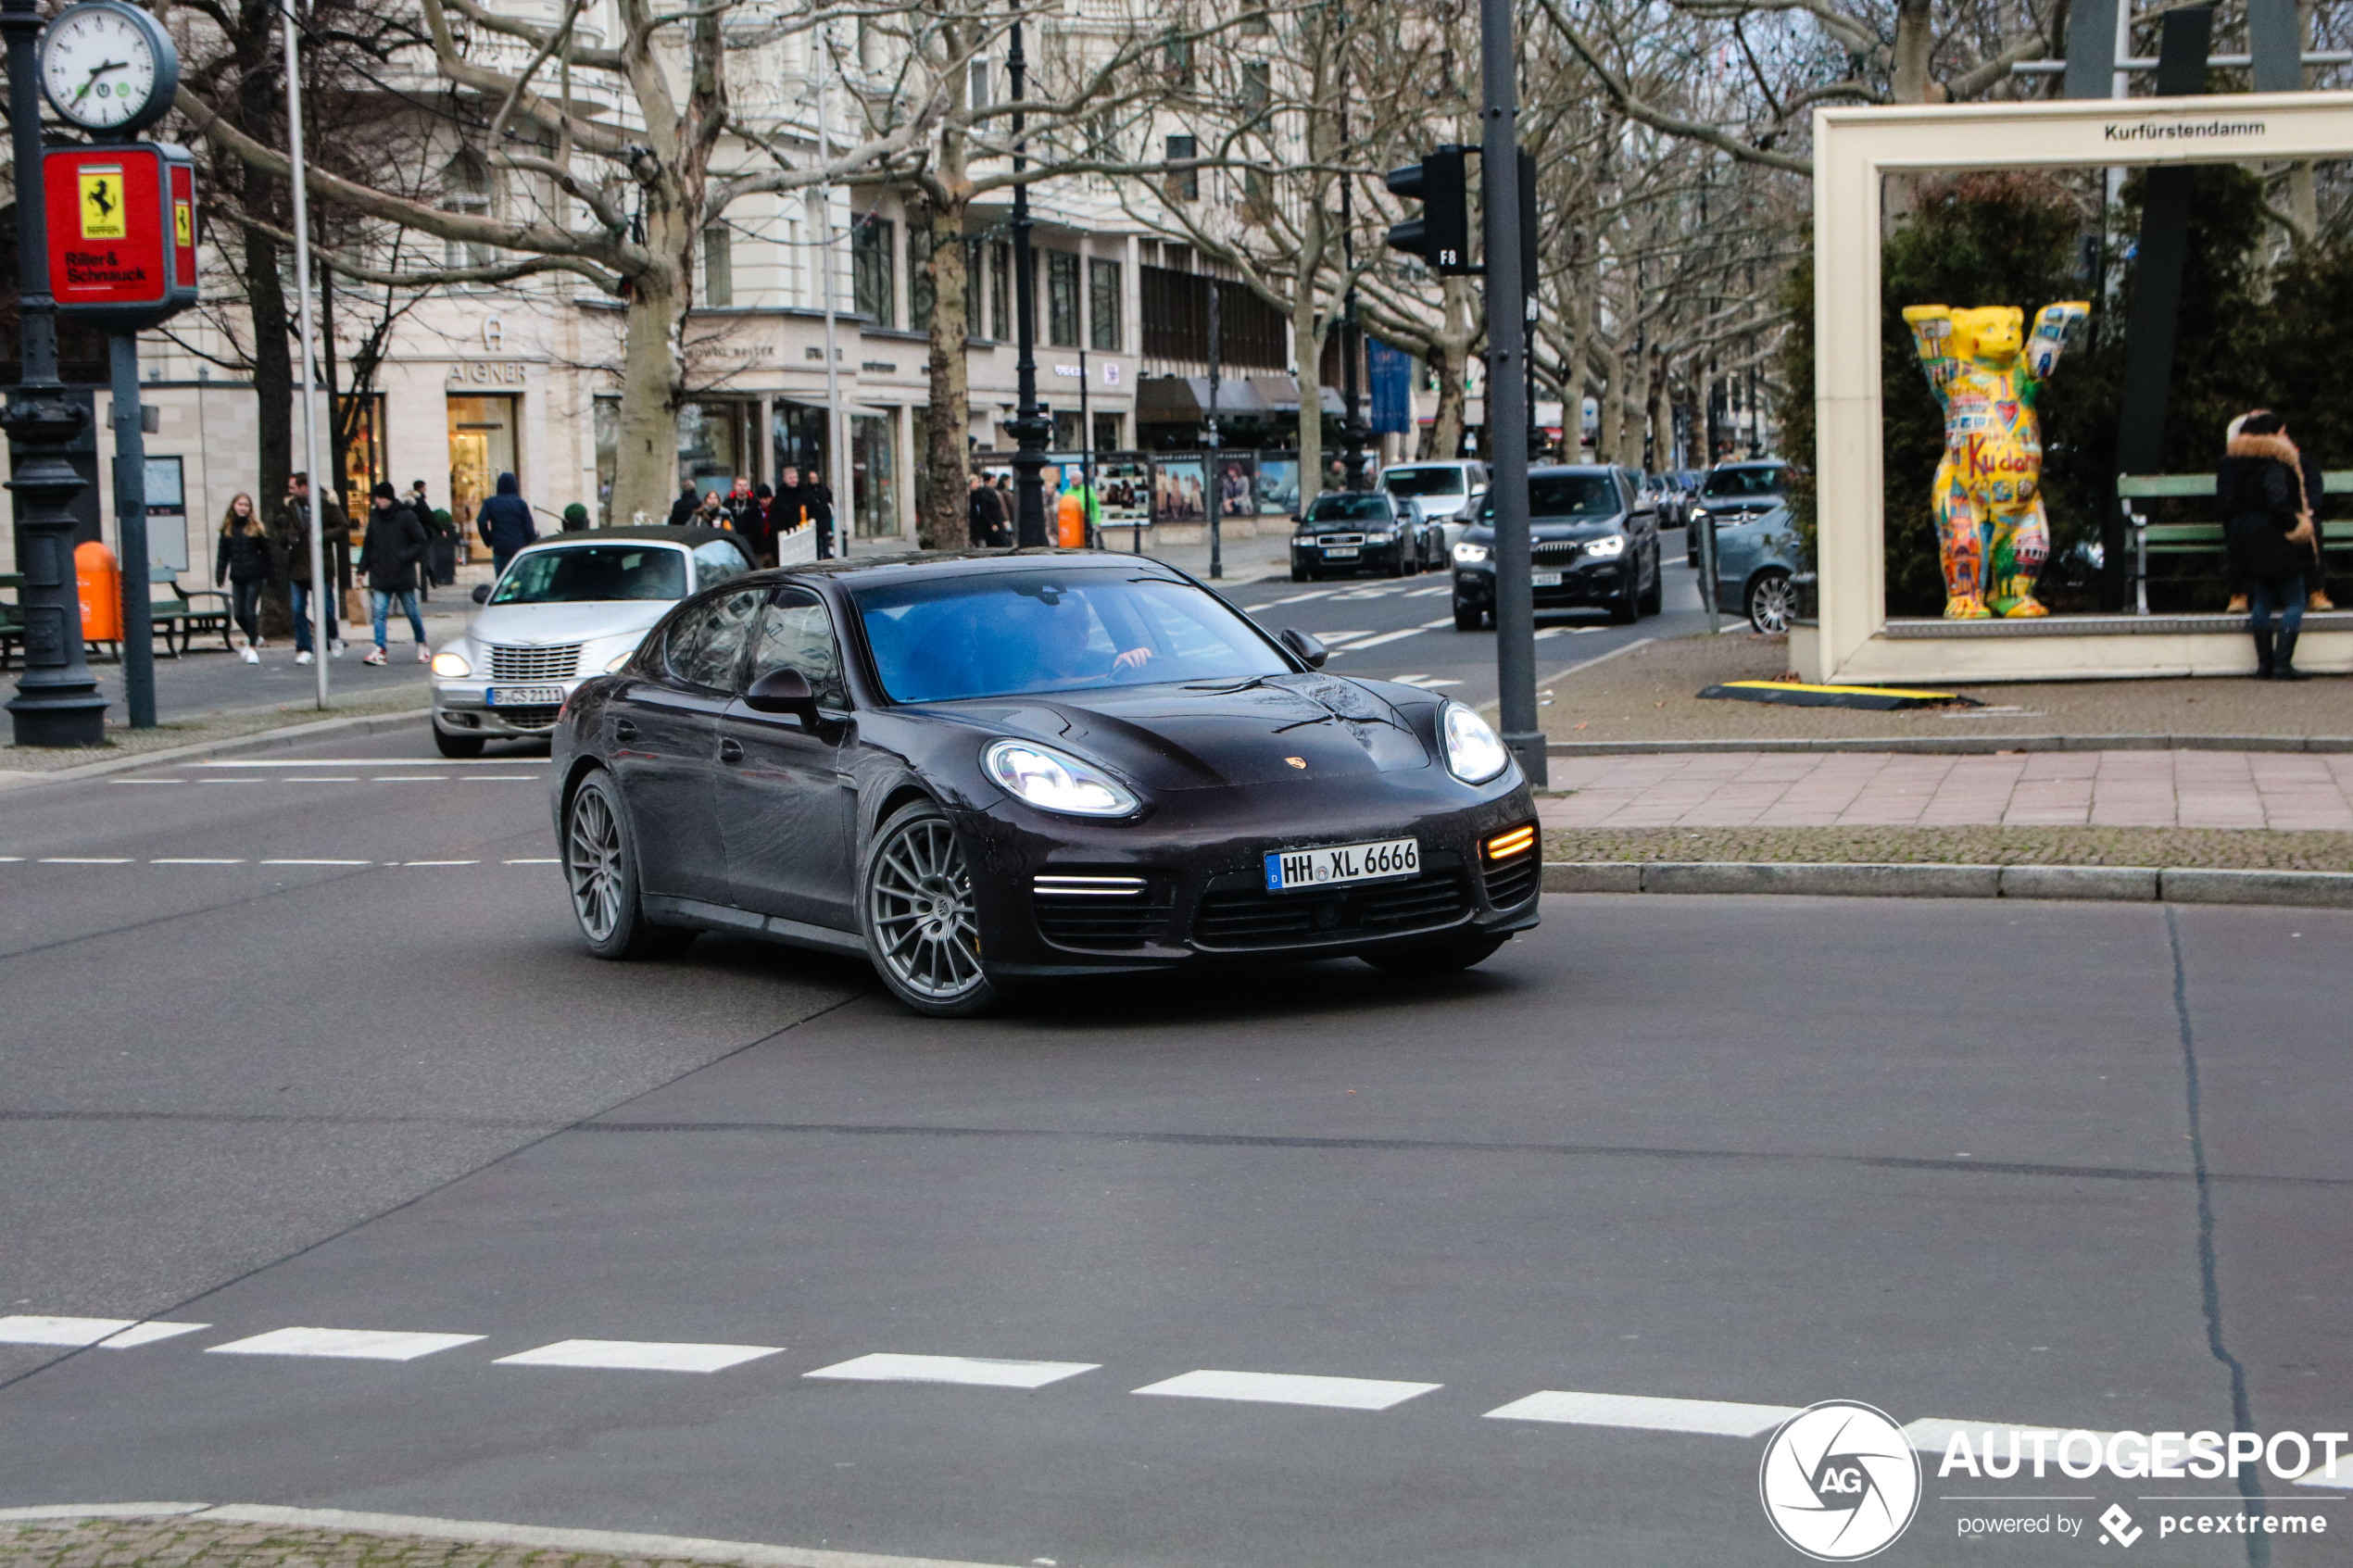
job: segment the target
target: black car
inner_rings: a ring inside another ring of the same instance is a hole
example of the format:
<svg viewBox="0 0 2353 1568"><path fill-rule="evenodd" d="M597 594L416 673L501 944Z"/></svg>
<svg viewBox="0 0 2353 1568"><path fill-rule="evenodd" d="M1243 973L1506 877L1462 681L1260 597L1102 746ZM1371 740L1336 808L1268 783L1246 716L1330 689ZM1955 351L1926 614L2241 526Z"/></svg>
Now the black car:
<svg viewBox="0 0 2353 1568"><path fill-rule="evenodd" d="M1654 505L1629 471L1617 466L1561 466L1531 469L1529 475L1533 597L1538 609L1599 608L1622 624L1662 610L1663 596L1658 528ZM1483 502L1476 522L1453 548L1453 615L1457 630L1475 631L1491 620L1494 610L1493 501Z"/></svg>
<svg viewBox="0 0 2353 1568"><path fill-rule="evenodd" d="M1786 492L1786 462L1771 459L1719 463L1709 470L1701 482L1699 492L1687 509L1687 563L1696 570L1700 559L1702 524L1711 516L1720 527L1760 515L1782 504Z"/></svg>
<svg viewBox="0 0 2353 1568"><path fill-rule="evenodd" d="M1328 493L1315 499L1295 529L1290 544L1290 576L1295 583L1333 575L1353 575L1368 568L1393 578L1434 569L1443 564L1446 553L1443 524L1428 518L1414 499L1382 491Z"/></svg>
<svg viewBox="0 0 2353 1568"><path fill-rule="evenodd" d="M1185 573L1137 556L1032 549L860 558L751 574L685 601L653 628L628 666L585 683L568 702L554 735L555 816L574 913L591 951L613 959L673 953L700 930L741 933L868 957L894 993L917 1011L950 1017L981 1010L1010 986L1058 976L1268 959L1354 956L1388 972L1424 975L1472 966L1537 919L1540 858L1529 787L1493 732L1470 708L1415 687L1328 675L1315 639L1292 631L1277 639Z"/></svg>

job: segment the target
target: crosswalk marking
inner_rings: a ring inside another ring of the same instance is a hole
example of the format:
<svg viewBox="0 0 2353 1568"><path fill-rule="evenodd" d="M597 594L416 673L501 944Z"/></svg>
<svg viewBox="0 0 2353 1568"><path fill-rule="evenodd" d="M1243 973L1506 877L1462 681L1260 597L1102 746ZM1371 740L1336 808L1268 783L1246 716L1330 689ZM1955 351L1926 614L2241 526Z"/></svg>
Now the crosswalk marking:
<svg viewBox="0 0 2353 1568"><path fill-rule="evenodd" d="M655 1342L568 1339L497 1359L492 1364L501 1365L680 1372L708 1374L782 1352L782 1347L680 1342Z"/></svg>
<svg viewBox="0 0 2353 1568"><path fill-rule="evenodd" d="M1910 1447L1917 1450L1943 1454L1955 1432L1966 1432L1973 1436L1983 1433L2017 1434L2019 1443L2031 1452L2033 1440L2038 1436L2054 1445L2064 1434L2063 1429L2000 1423L1957 1421L1947 1418L1921 1418L1906 1424L1902 1429ZM2104 1445L2108 1434L2101 1430L2091 1434Z"/></svg>
<svg viewBox="0 0 2353 1568"><path fill-rule="evenodd" d="M1428 628L1421 627L1413 627L1375 635L1366 636L1335 652L1355 652L1420 634Z"/></svg>
<svg viewBox="0 0 2353 1568"><path fill-rule="evenodd" d="M17 1315L0 1318L0 1343L26 1344L80 1348L103 1345L114 1348L128 1348L212 1326L203 1323L73 1317Z"/></svg>
<svg viewBox="0 0 2353 1568"><path fill-rule="evenodd" d="M1451 582L1408 591L1402 596L1408 597L1421 597L1450 594L1453 590Z"/></svg>
<svg viewBox="0 0 2353 1568"><path fill-rule="evenodd" d="M1798 1408L1731 1402L1588 1392L1541 1391L1486 1412L1487 1418L1754 1437L1771 1430L1798 1412Z"/></svg>
<svg viewBox="0 0 2353 1568"><path fill-rule="evenodd" d="M150 865L229 865L245 863L240 859L218 858L158 858L148 860Z"/></svg>
<svg viewBox="0 0 2353 1568"><path fill-rule="evenodd" d="M128 858L61 857L44 857L38 862L44 864L90 865L119 865L134 863Z"/></svg>
<svg viewBox="0 0 2353 1568"><path fill-rule="evenodd" d="M261 860L261 864L268 866L367 866L374 863L365 859L271 859Z"/></svg>
<svg viewBox="0 0 2353 1568"><path fill-rule="evenodd" d="M1432 1384L1329 1376L1202 1370L1189 1373L1131 1391L1137 1395L1311 1406L1365 1411L1382 1411L1441 1386Z"/></svg>
<svg viewBox="0 0 2353 1568"><path fill-rule="evenodd" d="M484 1338L476 1335L351 1330L310 1327L288 1327L208 1348L207 1354L314 1357L407 1361Z"/></svg>
<svg viewBox="0 0 2353 1568"><path fill-rule="evenodd" d="M804 1377L835 1380L951 1384L1032 1389L1098 1369L1099 1364L889 1353L874 1353L807 1373Z"/></svg>
<svg viewBox="0 0 2353 1568"><path fill-rule="evenodd" d="M479 864L479 859L434 859L432 860L413 860L398 863L406 867L434 867L470 866Z"/></svg>

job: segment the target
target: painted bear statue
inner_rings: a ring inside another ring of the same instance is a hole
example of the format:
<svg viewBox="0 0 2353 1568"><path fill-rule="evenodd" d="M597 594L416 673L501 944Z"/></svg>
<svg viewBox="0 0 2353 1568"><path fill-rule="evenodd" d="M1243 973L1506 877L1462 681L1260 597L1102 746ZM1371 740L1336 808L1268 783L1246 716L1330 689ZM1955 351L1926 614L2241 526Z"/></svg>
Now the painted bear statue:
<svg viewBox="0 0 2353 1568"><path fill-rule="evenodd" d="M1955 620L2039 617L2047 613L2033 593L2049 551L2049 529L2041 487L2042 451L2035 405L2073 329L2089 314L2085 301L2047 305L2036 316L2031 340L2023 336L2023 312L2014 306L1956 309L1936 304L1904 309L1924 370L1946 419L1944 455L1935 474L1932 506L1947 596L1944 617Z"/></svg>

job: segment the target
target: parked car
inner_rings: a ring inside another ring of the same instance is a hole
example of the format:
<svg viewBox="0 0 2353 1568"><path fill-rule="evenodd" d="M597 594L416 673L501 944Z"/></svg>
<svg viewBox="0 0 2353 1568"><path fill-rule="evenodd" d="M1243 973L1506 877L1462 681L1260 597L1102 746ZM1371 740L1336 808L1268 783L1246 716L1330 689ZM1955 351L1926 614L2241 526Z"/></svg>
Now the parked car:
<svg viewBox="0 0 2353 1568"><path fill-rule="evenodd" d="M1290 541L1290 577L1296 583L1332 575L1353 575L1368 569L1393 578L1436 569L1445 563L1446 552L1442 525L1427 519L1416 498L1378 491L1328 493L1314 500Z"/></svg>
<svg viewBox="0 0 2353 1568"><path fill-rule="evenodd" d="M556 731L551 800L572 910L589 951L606 960L663 956L711 930L865 957L905 1006L937 1017L983 1011L1008 988L1077 975L1352 956L1401 976L1440 974L1474 965L1539 919L1540 853L1531 791L1507 749L1471 707L1413 686L1334 676L1312 636L1266 632L1182 572L1134 555L1071 551L874 557L762 572L698 595L671 610L616 672L591 677L574 696Z"/></svg>
<svg viewBox="0 0 2353 1568"><path fill-rule="evenodd" d="M1707 471L1688 514L1686 535L1687 563L1695 569L1699 566L1700 529L1694 525L1712 516L1720 527L1730 519L1771 509L1783 496L1787 463L1775 459L1719 463Z"/></svg>
<svg viewBox="0 0 2353 1568"><path fill-rule="evenodd" d="M462 635L442 646L432 659L433 730L440 754L455 759L480 756L488 738L547 738L565 700L585 680L625 664L649 627L681 599L755 569L748 548L733 533L698 528L642 527L565 533L530 544L511 559Z"/></svg>
<svg viewBox="0 0 2353 1568"><path fill-rule="evenodd" d="M1761 511L1744 511L1718 523L1717 599L1719 609L1743 615L1757 632L1778 633L1788 631L1795 599L1792 578L1801 568L1800 547L1792 514L1784 503Z"/></svg>
<svg viewBox="0 0 2353 1568"><path fill-rule="evenodd" d="M1537 608L1600 608L1621 624L1661 611L1664 595L1657 524L1654 505L1627 469L1586 464L1530 470L1531 583ZM1457 630L1473 631L1491 621L1494 606L1492 495L1482 505L1474 525L1453 547L1453 615Z"/></svg>
<svg viewBox="0 0 2353 1568"><path fill-rule="evenodd" d="M1476 508L1483 497L1490 480L1485 464L1473 460L1404 462L1383 470L1378 487L1393 495L1411 496L1419 502L1426 514L1444 526L1448 552L1469 525Z"/></svg>

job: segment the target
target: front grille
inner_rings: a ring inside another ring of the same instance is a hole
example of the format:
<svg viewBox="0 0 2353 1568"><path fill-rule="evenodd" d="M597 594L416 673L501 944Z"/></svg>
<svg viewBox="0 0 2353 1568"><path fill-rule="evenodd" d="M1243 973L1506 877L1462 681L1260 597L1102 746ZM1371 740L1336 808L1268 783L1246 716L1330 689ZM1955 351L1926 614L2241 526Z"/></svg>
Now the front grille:
<svg viewBox="0 0 2353 1568"><path fill-rule="evenodd" d="M1485 886L1490 906L1499 910L1515 908L1534 895L1541 877L1541 857L1532 848L1500 863L1489 866L1485 872Z"/></svg>
<svg viewBox="0 0 2353 1568"><path fill-rule="evenodd" d="M1543 541L1535 543L1531 547L1531 558L1533 561L1549 564L1566 563L1577 559L1584 548L1581 541Z"/></svg>
<svg viewBox="0 0 2353 1568"><path fill-rule="evenodd" d="M1315 543L1321 547L1344 546L1361 546L1365 541L1363 533L1329 534L1318 537Z"/></svg>
<svg viewBox="0 0 2353 1568"><path fill-rule="evenodd" d="M573 644L540 647L504 646L490 646L490 676L494 681L517 683L570 679L576 671L583 645Z"/></svg>
<svg viewBox="0 0 2353 1568"><path fill-rule="evenodd" d="M1070 887L1033 886L1033 910L1041 936L1059 947L1097 950L1132 949L1156 940L1164 934L1170 915L1171 885L1167 877L1152 876L1137 893L1122 895L1103 890L1083 891ZM1110 878L1070 877L1056 879L1040 877L1040 884L1059 880L1066 883L1110 882Z"/></svg>
<svg viewBox="0 0 2353 1568"><path fill-rule="evenodd" d="M503 705L490 710L498 721L514 729L528 730L550 729L554 726L561 711L560 705L541 705L510 707Z"/></svg>
<svg viewBox="0 0 2353 1568"><path fill-rule="evenodd" d="M1389 935L1453 924L1471 913L1471 898L1457 854L1441 851L1424 856L1424 872L1414 878L1328 891L1269 894L1255 873L1231 873L1214 879L1202 899L1193 922L1193 938L1203 947L1239 948L1277 946L1360 935Z"/></svg>

